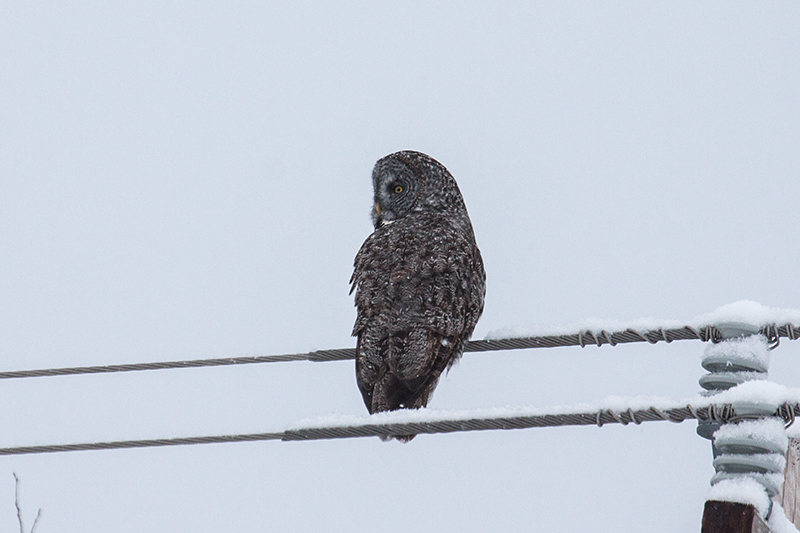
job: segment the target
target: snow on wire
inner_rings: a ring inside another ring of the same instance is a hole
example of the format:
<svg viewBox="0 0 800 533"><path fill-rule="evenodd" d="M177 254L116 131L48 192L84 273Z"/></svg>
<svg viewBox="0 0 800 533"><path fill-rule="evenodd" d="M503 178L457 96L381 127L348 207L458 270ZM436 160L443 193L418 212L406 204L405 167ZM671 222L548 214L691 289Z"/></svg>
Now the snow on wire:
<svg viewBox="0 0 800 533"><path fill-rule="evenodd" d="M791 425L800 409L800 393L767 381L749 381L711 397L705 396L679 402L660 399L610 399L598 404L551 408L544 410L531 408L453 412L440 412L424 410L381 413L368 418L336 417L302 423L281 432L205 436L10 447L0 448L0 455L14 455L77 451L274 440L290 441L335 439L376 436L385 437L414 434L431 434L500 429L618 424L626 425L659 420L678 422L691 419L724 423L742 420L752 416L752 403L762 404L759 416L767 412ZM759 331L775 348L782 337L794 340L800 337L800 311L768 309L751 302L739 302L694 320L692 325L680 326L674 322L663 328L644 320L621 328L619 324L576 328L579 332L544 335L508 336L470 342L465 350L469 352L564 346L579 346L644 342L651 343L687 339L718 342L724 337L722 329L737 323L747 325L750 331ZM227 365L299 360L322 361L344 360L354 358L353 348L284 355L71 368L0 373L0 378L25 377Z"/></svg>
<svg viewBox="0 0 800 533"><path fill-rule="evenodd" d="M738 419L734 406L729 403L693 406L689 405L661 408L653 406L639 409L628 408L624 410L600 409L594 412L504 415L426 419L403 421L403 414L393 417L401 421L392 421L393 412L384 423L371 421L337 425L301 426L280 432L115 441L87 443L25 446L0 448L0 455L16 455L79 451L88 451L169 446L278 440L285 441L300 441L342 439L364 437L386 437L411 434L432 434L489 430L503 430L545 427L578 426L617 424L628 425L651 421L668 421L678 423L692 419L724 422ZM778 406L774 416L782 418L787 425L793 422L796 414L800 413L800 403L788 402Z"/></svg>
<svg viewBox="0 0 800 533"><path fill-rule="evenodd" d="M540 348L596 345L600 346L639 342L657 343L663 341L687 340L716 341L720 340L720 333L715 324L701 327L685 326L678 328L659 328L647 330L628 328L622 331L601 331L583 330L571 334L516 337L468 341L464 352L480 352ZM290 354L155 362L10 371L0 372L0 379L74 375L125 372L166 369L193 368L295 361L325 362L355 359L355 348L342 348ZM760 330L774 347L782 337L794 340L800 338L800 327L788 323L783 325L771 324L763 326Z"/></svg>

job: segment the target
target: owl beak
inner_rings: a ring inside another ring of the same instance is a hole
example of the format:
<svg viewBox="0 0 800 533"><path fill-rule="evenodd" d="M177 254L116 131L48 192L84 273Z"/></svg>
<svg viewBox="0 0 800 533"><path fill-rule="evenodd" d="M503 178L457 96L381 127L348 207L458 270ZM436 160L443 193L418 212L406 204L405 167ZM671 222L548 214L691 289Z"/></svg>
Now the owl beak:
<svg viewBox="0 0 800 533"><path fill-rule="evenodd" d="M383 220L381 214L381 210L379 204L376 202L374 205L372 216L374 227L377 229L383 225Z"/></svg>

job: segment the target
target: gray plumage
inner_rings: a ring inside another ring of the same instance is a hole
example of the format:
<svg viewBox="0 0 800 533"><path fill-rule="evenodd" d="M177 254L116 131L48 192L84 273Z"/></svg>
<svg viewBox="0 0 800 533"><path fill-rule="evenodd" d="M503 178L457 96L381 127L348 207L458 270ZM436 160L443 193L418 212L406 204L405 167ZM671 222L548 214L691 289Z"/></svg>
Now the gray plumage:
<svg viewBox="0 0 800 533"><path fill-rule="evenodd" d="M355 258L355 268L351 281L358 313L353 332L358 337L356 351L356 375L359 388L369 413L426 406L442 372L450 368L461 355L483 310L485 290L485 274L482 260L464 202L455 180L443 165L427 155L412 151L403 151L386 156L377 162L373 170L374 204L372 215L375 230L364 243ZM397 437L407 441L414 436Z"/></svg>

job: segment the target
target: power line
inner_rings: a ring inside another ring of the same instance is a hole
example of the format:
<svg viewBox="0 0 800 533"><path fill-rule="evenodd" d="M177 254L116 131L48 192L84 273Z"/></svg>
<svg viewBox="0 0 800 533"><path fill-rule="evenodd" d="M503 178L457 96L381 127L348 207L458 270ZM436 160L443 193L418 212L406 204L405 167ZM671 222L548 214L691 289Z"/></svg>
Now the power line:
<svg viewBox="0 0 800 533"><path fill-rule="evenodd" d="M654 344L663 341L668 343L677 340L720 341L721 332L714 324L702 327L658 328L642 331L630 328L617 332L584 330L570 334L535 336L485 340L474 340L467 343L464 352L480 352L540 348L597 345L596 346L643 342ZM355 359L355 348L342 348L291 354L222 358L74 367L10 371L0 372L0 379L75 375L169 369L210 367L293 361L325 362ZM776 346L780 338L800 339L800 328L790 324L781 325L771 324L761 328L759 332L765 336Z"/></svg>
<svg viewBox="0 0 800 533"><path fill-rule="evenodd" d="M490 416L402 422L369 422L344 425L299 428L287 430L282 432L118 441L0 448L0 455L16 455L79 451L89 451L202 444L244 442L279 440L284 441L299 441L341 439L364 437L388 437L415 434L433 434L489 430L504 430L549 427L620 424L625 425L653 421L668 421L677 423L692 419L724 423L745 418L736 413L733 404L712 404L698 407L687 405L662 409L655 407L618 411L607 409L584 413L526 414L511 416ZM796 414L800 412L800 404L788 403L779 407L774 415L783 418L788 425L793 422ZM408 415L404 412L398 415Z"/></svg>

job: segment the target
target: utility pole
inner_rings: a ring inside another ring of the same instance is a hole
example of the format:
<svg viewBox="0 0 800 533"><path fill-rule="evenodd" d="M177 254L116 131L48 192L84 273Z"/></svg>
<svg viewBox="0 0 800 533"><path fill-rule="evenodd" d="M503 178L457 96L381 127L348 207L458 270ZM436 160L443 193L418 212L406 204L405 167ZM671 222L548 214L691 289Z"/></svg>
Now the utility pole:
<svg viewBox="0 0 800 533"><path fill-rule="evenodd" d="M780 498L781 505L788 520L792 522L800 530L800 439L792 438L789 441L788 451L786 457L786 468L784 474L785 479Z"/></svg>
<svg viewBox="0 0 800 533"><path fill-rule="evenodd" d="M755 506L741 503L710 500L705 502L702 525L702 533L771 533L771 529L761 517Z"/></svg>

